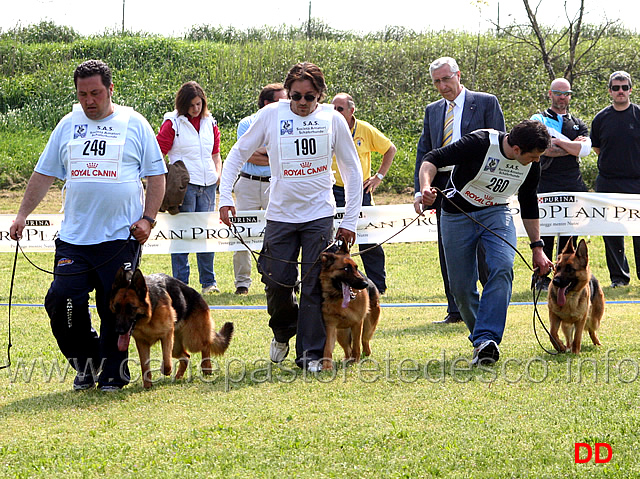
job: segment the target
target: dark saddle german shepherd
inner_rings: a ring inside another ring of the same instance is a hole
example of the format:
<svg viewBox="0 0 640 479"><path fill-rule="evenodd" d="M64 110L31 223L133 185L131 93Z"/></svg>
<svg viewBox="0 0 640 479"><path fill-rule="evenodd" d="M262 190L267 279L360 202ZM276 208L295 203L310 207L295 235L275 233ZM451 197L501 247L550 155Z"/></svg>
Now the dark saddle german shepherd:
<svg viewBox="0 0 640 479"><path fill-rule="evenodd" d="M590 270L587 246L585 240L581 239L576 250L571 239L567 243L555 265L555 273L549 287L548 300L551 342L558 352L570 351L575 354L580 353L583 330L587 330L594 345L602 345L597 334L604 311L605 300L601 286ZM558 331L561 326L567 345L563 344L558 335Z"/></svg>
<svg viewBox="0 0 640 479"><path fill-rule="evenodd" d="M378 324L380 315L380 295L374 283L359 272L356 264L352 259L345 241L336 253L326 252L321 255L322 262L320 276L323 298L322 309L326 332L326 341L324 351L323 369L333 369L332 357L336 339L344 350L345 354L345 360L359 361L361 356L360 341L362 345L362 351L367 356L371 355L370 341Z"/></svg>
<svg viewBox="0 0 640 479"><path fill-rule="evenodd" d="M207 303L197 291L173 277L163 274L152 274L145 277L140 270L126 271L121 267L117 272L110 296L110 308L116 317L116 331L119 335L118 347L122 352L129 347L130 336L134 337L140 358L144 388L148 388L152 386L150 367L150 347L160 340L162 348L162 370L164 375L170 375L172 369L171 356L181 360L175 378L180 379L186 370L190 356L189 352L202 352L202 361L201 366L203 374L211 374L212 370L210 355L223 355L228 347L234 330L233 323L227 321L217 334Z"/></svg>

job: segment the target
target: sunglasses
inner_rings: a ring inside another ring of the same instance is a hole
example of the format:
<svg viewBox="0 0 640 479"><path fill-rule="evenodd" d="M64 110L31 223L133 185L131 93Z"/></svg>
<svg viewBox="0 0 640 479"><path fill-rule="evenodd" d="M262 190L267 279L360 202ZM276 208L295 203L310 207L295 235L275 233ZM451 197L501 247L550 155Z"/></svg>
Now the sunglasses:
<svg viewBox="0 0 640 479"><path fill-rule="evenodd" d="M290 97L293 101L300 101L303 97L304 96L297 92L294 93L290 95ZM306 94L305 93L304 98L307 102L311 102L316 100L317 99L316 95L310 94Z"/></svg>
<svg viewBox="0 0 640 479"><path fill-rule="evenodd" d="M631 87L627 84L623 85L614 85L610 86L610 90L614 91L615 92L619 91L621 89L624 91L628 91L630 88Z"/></svg>
<svg viewBox="0 0 640 479"><path fill-rule="evenodd" d="M334 109L338 111L338 112L342 112L344 111L344 107L340 106L334 106Z"/></svg>
<svg viewBox="0 0 640 479"><path fill-rule="evenodd" d="M557 96L569 96L573 94L572 90L566 91L551 90L552 93Z"/></svg>

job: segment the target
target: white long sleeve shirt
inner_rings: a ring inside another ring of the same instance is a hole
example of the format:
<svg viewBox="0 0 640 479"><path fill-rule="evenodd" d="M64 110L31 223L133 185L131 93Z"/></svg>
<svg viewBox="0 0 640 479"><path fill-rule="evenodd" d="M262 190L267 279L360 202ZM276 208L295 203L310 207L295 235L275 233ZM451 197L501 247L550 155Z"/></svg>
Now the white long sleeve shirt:
<svg viewBox="0 0 640 479"><path fill-rule="evenodd" d="M335 215L335 202L332 190L334 180L331 168L332 158L335 153L339 170L345 184L346 210L340 226L351 231L355 231L362 202L362 172L360 162L346 121L332 106L319 104L314 112L304 117L296 115L291 109L289 100L280 100L261 109L250 128L235 144L224 162L220 187L220 206L233 206L232 189L241 168L255 150L266 144L271 170L271 180L268 206L265 215L267 220L295 223L301 223Z"/></svg>

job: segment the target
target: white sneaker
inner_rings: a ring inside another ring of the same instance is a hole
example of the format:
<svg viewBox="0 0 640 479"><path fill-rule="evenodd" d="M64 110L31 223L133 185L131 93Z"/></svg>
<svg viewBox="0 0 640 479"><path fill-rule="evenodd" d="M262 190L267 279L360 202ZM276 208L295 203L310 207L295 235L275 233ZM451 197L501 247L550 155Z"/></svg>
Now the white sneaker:
<svg viewBox="0 0 640 479"><path fill-rule="evenodd" d="M307 371L314 373L320 372L322 371L323 363L322 359L318 359L316 360L312 360L308 362L307 367Z"/></svg>
<svg viewBox="0 0 640 479"><path fill-rule="evenodd" d="M289 352L290 348L288 343L282 343L277 341L273 337L270 347L270 357L271 361L275 363L279 363L283 361L287 356Z"/></svg>
<svg viewBox="0 0 640 479"><path fill-rule="evenodd" d="M220 291L216 284L214 284L203 288L202 290L202 294L215 293L220 293Z"/></svg>

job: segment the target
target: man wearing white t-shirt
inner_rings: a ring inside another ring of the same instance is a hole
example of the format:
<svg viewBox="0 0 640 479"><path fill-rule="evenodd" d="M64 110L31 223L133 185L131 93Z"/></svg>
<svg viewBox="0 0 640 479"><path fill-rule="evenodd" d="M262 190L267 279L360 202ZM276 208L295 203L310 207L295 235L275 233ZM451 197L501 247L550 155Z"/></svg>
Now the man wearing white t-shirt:
<svg viewBox="0 0 640 479"><path fill-rule="evenodd" d="M79 104L61 120L52 133L30 179L18 213L10 229L11 239L20 240L28 216L38 205L56 178L65 181L64 217L56 243L55 276L45 299L45 307L50 318L52 331L62 352L77 372L73 385L76 390L91 389L97 383L102 391L119 390L130 381L127 350L120 351L114 315L109 309L109 293L118 268L135 269L141 245L148 239L164 194L166 168L153 131L147 121L132 109L114 104L112 98L114 88L109 67L100 60L89 60L78 66L73 76ZM93 329L88 305L89 293L96 290L96 306L101 322L99 334ZM147 178L146 197L141 180L142 176Z"/></svg>

